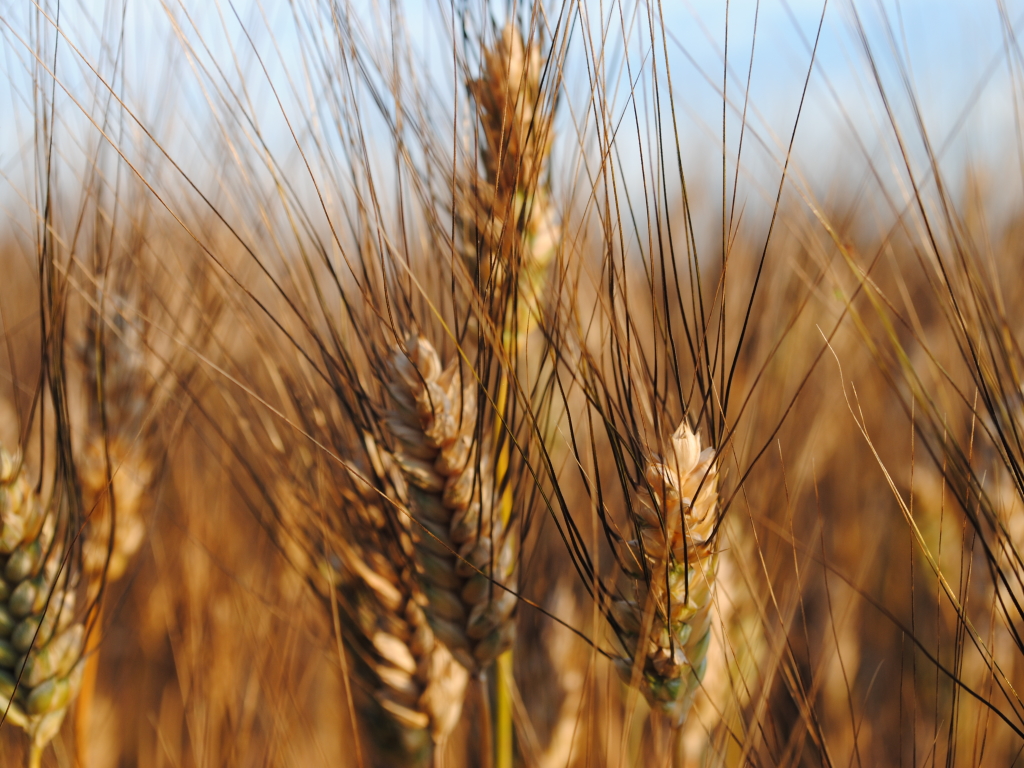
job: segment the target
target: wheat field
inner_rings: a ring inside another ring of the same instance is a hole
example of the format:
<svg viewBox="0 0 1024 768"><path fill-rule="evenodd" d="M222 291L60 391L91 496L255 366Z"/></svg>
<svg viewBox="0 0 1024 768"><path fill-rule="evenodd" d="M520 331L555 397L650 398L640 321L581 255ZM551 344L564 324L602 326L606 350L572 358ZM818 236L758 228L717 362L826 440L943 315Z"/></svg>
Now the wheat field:
<svg viewBox="0 0 1024 768"><path fill-rule="evenodd" d="M1024 5L1006 0L935 3L922 0L696 0L681 3L298 0L288 3L162 0L2 2L0 308L0 766L537 766L1005 766L1024 764L1024 356Z"/></svg>

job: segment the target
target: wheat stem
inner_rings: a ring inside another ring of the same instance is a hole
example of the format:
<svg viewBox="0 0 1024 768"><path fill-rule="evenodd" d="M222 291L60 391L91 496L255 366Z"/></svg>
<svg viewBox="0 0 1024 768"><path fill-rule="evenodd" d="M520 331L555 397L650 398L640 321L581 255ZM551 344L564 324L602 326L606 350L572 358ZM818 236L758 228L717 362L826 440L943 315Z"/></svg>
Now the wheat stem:
<svg viewBox="0 0 1024 768"><path fill-rule="evenodd" d="M76 746L78 757L83 766L88 766L89 762L87 756L89 739L91 706L97 680L99 663L99 656L98 649L100 638L100 632L94 631L89 634L84 652L85 664L81 689L75 710L74 723ZM97 608L96 626L101 627L103 616L103 602Z"/></svg>
<svg viewBox="0 0 1024 768"><path fill-rule="evenodd" d="M671 728L669 739L670 737L671 763L672 768L687 768L685 740L685 733L683 728Z"/></svg>
<svg viewBox="0 0 1024 768"><path fill-rule="evenodd" d="M514 738L512 700L513 650L509 649L500 655L496 662L496 689L495 736L495 751L496 755L495 768L512 768L514 753Z"/></svg>
<svg viewBox="0 0 1024 768"><path fill-rule="evenodd" d="M478 676L478 684L481 703L481 768L495 768L495 760L494 727L492 717L491 697L489 688L488 679L486 671L482 671Z"/></svg>
<svg viewBox="0 0 1024 768"><path fill-rule="evenodd" d="M498 657L495 687L495 768L512 768L514 731L511 687L513 679L513 652L511 647ZM497 487L505 487L499 502L499 515L506 528L511 516L513 502L511 485L505 483L509 467L509 455L510 443L506 439L498 456L496 477ZM507 374L503 371L501 375L497 403L497 413L504 413L506 409L509 385ZM494 431L494 439L498 442L503 425L503 420L495 420Z"/></svg>

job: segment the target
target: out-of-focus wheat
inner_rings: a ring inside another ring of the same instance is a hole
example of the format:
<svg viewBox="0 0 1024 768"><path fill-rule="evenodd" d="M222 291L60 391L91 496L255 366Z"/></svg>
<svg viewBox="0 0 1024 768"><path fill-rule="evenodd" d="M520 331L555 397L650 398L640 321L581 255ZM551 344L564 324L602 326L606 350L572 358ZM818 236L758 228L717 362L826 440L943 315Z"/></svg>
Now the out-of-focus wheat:
<svg viewBox="0 0 1024 768"><path fill-rule="evenodd" d="M143 501L153 479L154 463L150 455L151 447L142 431L153 404L155 385L144 364L144 341L137 325L127 321L121 312L116 314L114 326L108 330L99 327L103 321L95 311L89 314L87 338L81 347L87 403L86 444L78 467L84 506L88 521L83 535L82 562L90 593L96 593L103 577L112 582L120 578L143 541L145 533Z"/></svg>
<svg viewBox="0 0 1024 768"><path fill-rule="evenodd" d="M172 391L182 394L178 385L195 373L199 333L216 322L218 311L208 275L201 264L185 264L183 274L170 275L166 264L158 265L144 248L117 253L105 270L91 278L97 285L77 344L85 406L79 429L80 454L76 463L87 521L82 538L82 565L90 595L96 595L102 582L113 583L121 577L144 540L156 471L167 448L161 429Z"/></svg>
<svg viewBox="0 0 1024 768"><path fill-rule="evenodd" d="M105 568L107 581L117 581L125 572L132 558L144 541L146 526L142 513L142 503L153 479L154 467L151 461L138 455L138 451L120 439L110 440L107 448L112 474L109 483L107 477L107 458L102 439L89 442L79 469L85 508L92 511L83 542L83 569L92 592L96 590ZM115 527L108 499L111 494L116 501L117 522Z"/></svg>

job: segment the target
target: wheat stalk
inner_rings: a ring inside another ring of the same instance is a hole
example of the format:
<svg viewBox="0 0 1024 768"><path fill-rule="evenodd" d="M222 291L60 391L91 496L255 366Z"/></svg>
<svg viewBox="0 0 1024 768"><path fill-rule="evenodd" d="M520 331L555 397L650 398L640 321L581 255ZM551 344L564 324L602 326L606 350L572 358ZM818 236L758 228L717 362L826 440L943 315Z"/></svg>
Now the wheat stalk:
<svg viewBox="0 0 1024 768"><path fill-rule="evenodd" d="M477 116L483 140L479 149L485 176L473 184L474 192L464 203L469 209L463 216L476 236L462 252L478 290L485 296L498 296L500 300L491 302L491 317L499 329L503 350L512 361L525 347L530 332L541 321L541 304L560 235L546 181L553 136L551 95L553 76L544 83L540 46L532 39L528 46L516 25L507 23L495 45L483 51L483 71L480 78L467 80L467 86L477 105ZM498 655L495 722L497 767L510 768L512 761L512 656L510 652ZM497 502L497 518L506 525L511 517L513 503L511 487L505 483L509 467L509 446L496 426L495 439L500 442L495 476L496 486L506 488ZM509 375L503 370L499 378L495 402L499 414L508 411Z"/></svg>
<svg viewBox="0 0 1024 768"><path fill-rule="evenodd" d="M9 719L27 732L32 742L29 765L38 765L42 750L57 733L69 706L80 688L84 663L81 657L86 628L75 620L75 593L64 564L64 548L55 540L56 516L52 508L42 502L28 480L17 458L0 448L0 562L3 568L0 583L0 703Z"/></svg>

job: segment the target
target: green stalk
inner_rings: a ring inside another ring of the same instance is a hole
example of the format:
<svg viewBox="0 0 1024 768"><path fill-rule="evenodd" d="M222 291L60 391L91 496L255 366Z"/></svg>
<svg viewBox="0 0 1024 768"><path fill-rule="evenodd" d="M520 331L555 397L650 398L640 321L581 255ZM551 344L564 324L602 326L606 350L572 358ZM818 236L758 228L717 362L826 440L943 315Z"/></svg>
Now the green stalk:
<svg viewBox="0 0 1024 768"><path fill-rule="evenodd" d="M513 668L513 650L509 649L500 655L496 662L496 680L495 743L496 753L495 768L512 768L513 762L513 734L512 701L511 691Z"/></svg>
<svg viewBox="0 0 1024 768"><path fill-rule="evenodd" d="M494 768L513 768L513 730L511 689L513 670L512 648L499 655L496 664L496 676L494 692L495 699L494 710L494 741L495 755ZM496 480L500 488L509 469L509 449L510 441L506 439L496 461L497 474ZM506 531L512 508L511 485L504 489L499 507L502 520ZM498 413L504 415L508 394L508 381L507 374L502 373L497 400ZM506 428L500 419L495 421L495 438L499 438L501 429Z"/></svg>

